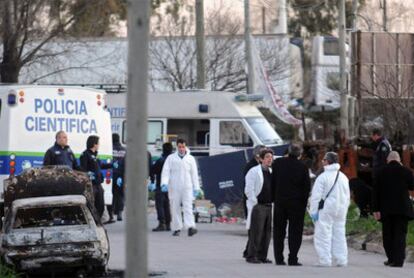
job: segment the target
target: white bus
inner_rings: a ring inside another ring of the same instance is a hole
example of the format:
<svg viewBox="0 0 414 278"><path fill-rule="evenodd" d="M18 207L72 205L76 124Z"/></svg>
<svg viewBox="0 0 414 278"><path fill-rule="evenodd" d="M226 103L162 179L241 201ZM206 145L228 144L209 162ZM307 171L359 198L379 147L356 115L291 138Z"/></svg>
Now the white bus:
<svg viewBox="0 0 414 278"><path fill-rule="evenodd" d="M55 143L55 134L60 130L65 131L68 135L69 144L77 159L86 148L86 141L89 135L98 135L100 139L99 159L109 162L112 158L112 144L110 114L105 108L105 101L106 93L101 90L80 87L21 85L0 85L0 183L3 184L3 180L10 175L17 175L25 168L42 166L44 154ZM110 169L104 172L105 180L103 186L105 190L105 201L108 205L112 203L111 176Z"/></svg>
<svg viewBox="0 0 414 278"><path fill-rule="evenodd" d="M192 153L197 156L213 155L248 148L258 144L270 146L280 145L284 142L274 129L264 117L258 109L246 95L227 92L193 91L181 91L177 92L152 92L148 94L148 149L154 157L159 156L163 142L174 142L178 137L186 140ZM107 94L107 105L112 117L112 132L120 134L122 143L126 145L126 93Z"/></svg>

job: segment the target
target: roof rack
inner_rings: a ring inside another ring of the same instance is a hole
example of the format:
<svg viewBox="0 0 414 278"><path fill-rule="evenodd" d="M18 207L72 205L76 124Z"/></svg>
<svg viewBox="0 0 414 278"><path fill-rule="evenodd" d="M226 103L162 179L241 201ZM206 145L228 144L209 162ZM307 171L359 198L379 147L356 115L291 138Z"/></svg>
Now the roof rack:
<svg viewBox="0 0 414 278"><path fill-rule="evenodd" d="M121 93L125 93L127 92L127 88L126 84L54 84L52 85L63 86L72 86L85 87L97 89L107 91L105 92L109 94L114 93L112 94Z"/></svg>

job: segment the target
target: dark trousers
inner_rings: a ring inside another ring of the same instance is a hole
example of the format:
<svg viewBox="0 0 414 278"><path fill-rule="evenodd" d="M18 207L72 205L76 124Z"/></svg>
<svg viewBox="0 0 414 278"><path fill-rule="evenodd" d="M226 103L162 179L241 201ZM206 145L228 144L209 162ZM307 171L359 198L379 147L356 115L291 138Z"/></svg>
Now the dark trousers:
<svg viewBox="0 0 414 278"><path fill-rule="evenodd" d="M408 225L408 220L406 216L400 215L394 215L392 216L382 216L382 226L383 240L383 244L386 254L388 261L394 263L398 265L403 265L405 258L406 241L406 237Z"/></svg>
<svg viewBox="0 0 414 278"><path fill-rule="evenodd" d="M118 215L121 214L124 209L125 201L123 187L119 187L116 185L112 185L117 187L112 189L113 196L112 205L114 214Z"/></svg>
<svg viewBox="0 0 414 278"><path fill-rule="evenodd" d="M267 259L267 255L270 242L271 238L271 226L272 212L271 205L267 205L257 204L252 211L249 233L247 252L247 258L256 258L260 260L264 260Z"/></svg>
<svg viewBox="0 0 414 278"><path fill-rule="evenodd" d="M102 218L103 213L105 208L104 195L104 190L101 184L97 185L94 184L93 187L94 199L95 207L97 211L99 218Z"/></svg>
<svg viewBox="0 0 414 278"><path fill-rule="evenodd" d="M166 192L156 191L155 197L155 201L157 213L157 217L159 222L169 225L171 222L170 203L169 199L168 192Z"/></svg>
<svg viewBox="0 0 414 278"><path fill-rule="evenodd" d="M284 262L284 257L283 253L284 249L284 243L286 235L286 228L289 223L288 232L289 257L288 259L288 263L296 263L298 259L297 255L301 246L306 206L303 202L297 201L282 202L276 201L274 207L274 229L273 235L274 245L274 254L276 262Z"/></svg>

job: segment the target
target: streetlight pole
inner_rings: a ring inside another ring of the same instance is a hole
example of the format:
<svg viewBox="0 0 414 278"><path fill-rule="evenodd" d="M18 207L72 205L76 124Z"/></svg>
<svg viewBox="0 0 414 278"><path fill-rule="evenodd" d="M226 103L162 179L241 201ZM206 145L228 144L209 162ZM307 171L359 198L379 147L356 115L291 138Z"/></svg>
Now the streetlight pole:
<svg viewBox="0 0 414 278"><path fill-rule="evenodd" d="M196 0L196 36L197 58L197 89L205 89L205 68L204 53L205 45L204 22L204 0Z"/></svg>
<svg viewBox="0 0 414 278"><path fill-rule="evenodd" d="M340 119L341 129L344 132L345 138L349 138L349 120L348 113L349 115L348 104L347 83L346 62L345 34L346 21L345 20L345 0L338 0L338 6L339 15L338 19L339 43L340 65L340 88L341 100Z"/></svg>
<svg viewBox="0 0 414 278"><path fill-rule="evenodd" d="M250 2L249 0L245 0L244 2L245 22L245 47L247 67L248 72L247 83L247 93L251 95L254 91L255 86L254 82L255 82L253 62L252 58L251 43L251 37L250 16Z"/></svg>

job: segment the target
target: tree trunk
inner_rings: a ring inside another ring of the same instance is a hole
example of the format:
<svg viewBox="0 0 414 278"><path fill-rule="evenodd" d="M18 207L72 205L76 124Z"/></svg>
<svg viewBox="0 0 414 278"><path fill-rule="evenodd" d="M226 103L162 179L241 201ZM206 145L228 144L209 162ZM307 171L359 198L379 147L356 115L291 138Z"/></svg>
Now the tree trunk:
<svg viewBox="0 0 414 278"><path fill-rule="evenodd" d="M18 65L20 64L18 60L8 57L9 55L5 52L3 56L3 60L0 64L0 79L2 83L18 83L19 74L21 67Z"/></svg>
<svg viewBox="0 0 414 278"><path fill-rule="evenodd" d="M15 33L15 19L12 15L13 7L13 3L10 1L4 1L1 6L2 10L1 16L2 34L3 50L2 59L0 65L0 81L3 83L17 83L18 81L19 73L21 68L20 59L18 58L17 37Z"/></svg>

